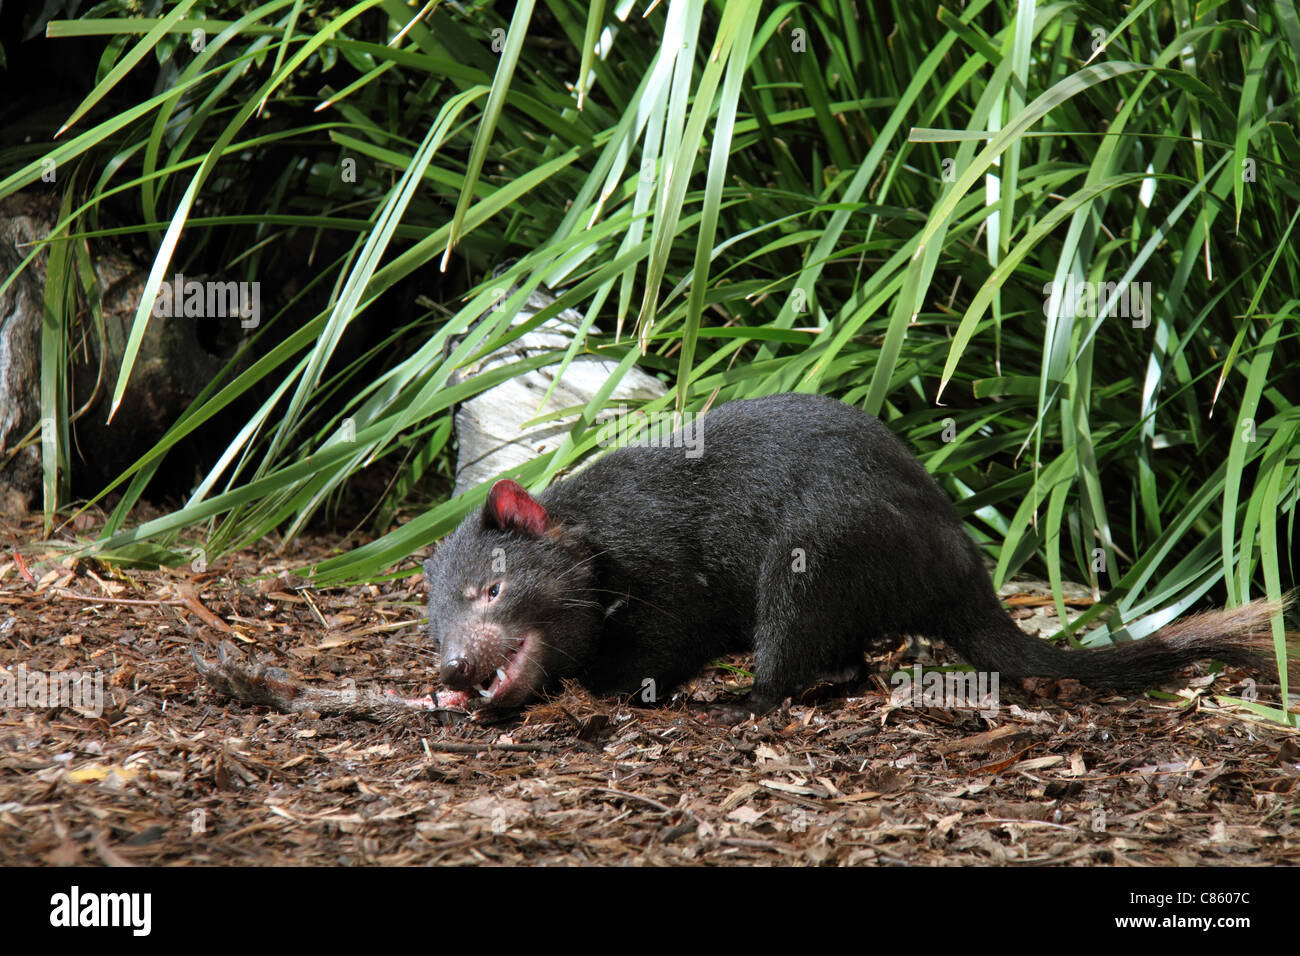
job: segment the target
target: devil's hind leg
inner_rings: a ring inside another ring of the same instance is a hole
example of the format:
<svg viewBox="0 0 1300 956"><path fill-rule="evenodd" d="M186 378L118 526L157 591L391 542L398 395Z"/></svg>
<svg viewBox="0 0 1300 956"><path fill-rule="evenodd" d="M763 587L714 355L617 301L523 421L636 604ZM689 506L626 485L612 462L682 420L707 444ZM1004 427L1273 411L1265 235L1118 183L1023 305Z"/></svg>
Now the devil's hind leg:
<svg viewBox="0 0 1300 956"><path fill-rule="evenodd" d="M878 637L879 624L871 606L871 597L856 574L852 542L836 539L829 534L791 536L767 551L758 581L755 634L755 682L747 705L753 712L764 712L819 681L849 682L863 673L863 649L868 641Z"/></svg>

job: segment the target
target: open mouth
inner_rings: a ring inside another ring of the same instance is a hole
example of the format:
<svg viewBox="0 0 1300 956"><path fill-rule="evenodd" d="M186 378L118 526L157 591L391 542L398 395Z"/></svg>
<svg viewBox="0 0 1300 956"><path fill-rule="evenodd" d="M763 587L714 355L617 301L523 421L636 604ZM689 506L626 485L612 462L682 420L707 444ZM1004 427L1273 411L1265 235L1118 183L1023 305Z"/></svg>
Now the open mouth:
<svg viewBox="0 0 1300 956"><path fill-rule="evenodd" d="M504 696L508 701L509 692L516 684L523 670L531 640L529 635L524 635L507 653L504 661L491 676L478 685L477 692L485 702L492 702Z"/></svg>

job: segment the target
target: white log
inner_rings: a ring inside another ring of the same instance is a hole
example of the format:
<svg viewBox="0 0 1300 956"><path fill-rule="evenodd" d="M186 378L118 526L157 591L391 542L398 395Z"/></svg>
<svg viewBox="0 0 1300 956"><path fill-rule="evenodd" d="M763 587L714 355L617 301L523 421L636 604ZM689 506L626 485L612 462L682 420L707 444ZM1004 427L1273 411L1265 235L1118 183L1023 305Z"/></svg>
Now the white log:
<svg viewBox="0 0 1300 956"><path fill-rule="evenodd" d="M558 374L563 355L581 326L582 315L569 308L496 352L461 370L453 381L460 382L504 364L546 352L556 355L556 363L521 374L460 404L454 419L459 448L454 494L459 494L559 446L577 418L577 414L525 428L526 421L563 409L584 407L616 371L618 362L586 354L576 354L548 399L545 395ZM648 400L665 395L666 385L634 366L623 376L610 395L611 402ZM553 296L540 290L532 294L511 325L523 324L555 300Z"/></svg>

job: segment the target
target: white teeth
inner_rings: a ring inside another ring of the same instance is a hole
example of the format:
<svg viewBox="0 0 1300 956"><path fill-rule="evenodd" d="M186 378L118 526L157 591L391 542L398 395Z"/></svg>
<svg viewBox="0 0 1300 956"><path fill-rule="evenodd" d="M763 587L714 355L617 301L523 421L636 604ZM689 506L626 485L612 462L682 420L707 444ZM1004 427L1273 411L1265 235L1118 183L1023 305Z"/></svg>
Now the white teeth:
<svg viewBox="0 0 1300 956"><path fill-rule="evenodd" d="M481 695L479 696L489 699L493 698L493 693L489 690L480 688L477 692Z"/></svg>
<svg viewBox="0 0 1300 956"><path fill-rule="evenodd" d="M504 668L498 668L496 671L496 676L499 681L503 684L507 681L507 676Z"/></svg>

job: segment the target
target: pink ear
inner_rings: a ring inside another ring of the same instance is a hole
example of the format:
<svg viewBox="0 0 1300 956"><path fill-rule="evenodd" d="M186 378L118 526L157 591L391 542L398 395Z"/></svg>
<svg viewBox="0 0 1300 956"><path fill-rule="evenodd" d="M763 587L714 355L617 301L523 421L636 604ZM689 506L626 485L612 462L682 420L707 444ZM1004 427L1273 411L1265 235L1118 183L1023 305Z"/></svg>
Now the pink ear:
<svg viewBox="0 0 1300 956"><path fill-rule="evenodd" d="M490 491L484 513L489 522L501 530L514 530L524 534L542 535L550 528L550 518L543 506L515 481L508 479L496 481Z"/></svg>

